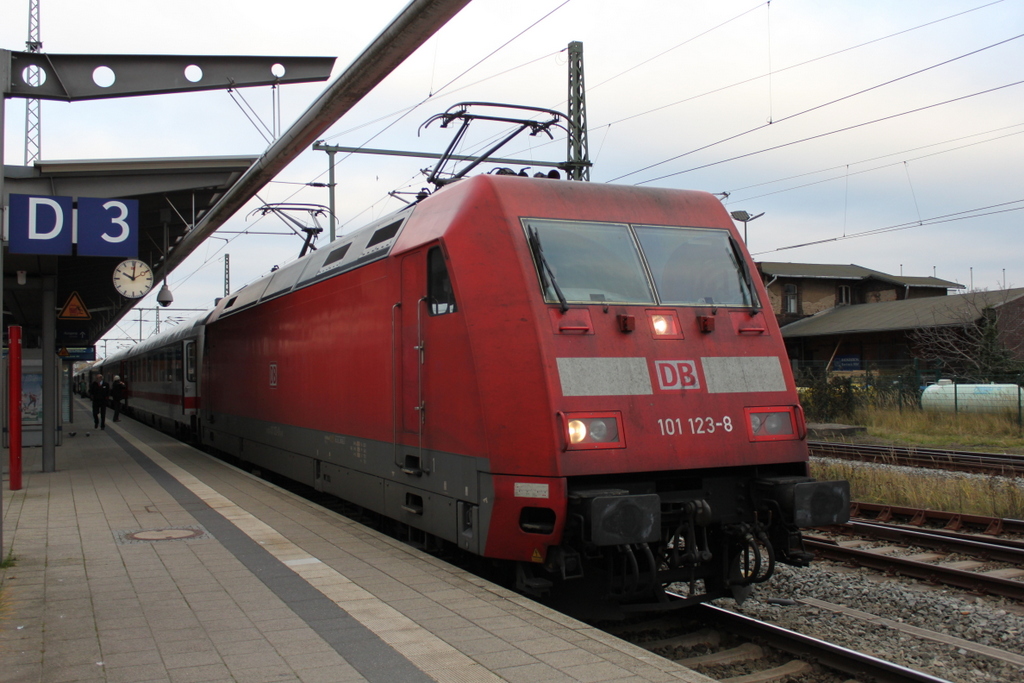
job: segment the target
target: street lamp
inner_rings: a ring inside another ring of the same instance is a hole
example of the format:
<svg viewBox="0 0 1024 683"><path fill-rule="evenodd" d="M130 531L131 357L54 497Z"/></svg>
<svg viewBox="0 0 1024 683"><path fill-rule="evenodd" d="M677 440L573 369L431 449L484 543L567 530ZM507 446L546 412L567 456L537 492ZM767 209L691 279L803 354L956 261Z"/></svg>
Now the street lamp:
<svg viewBox="0 0 1024 683"><path fill-rule="evenodd" d="M729 213L734 220L742 222L744 226L744 242L746 246L748 244L747 237L747 223L756 219L764 215L764 212L752 216L746 211L741 210Z"/></svg>

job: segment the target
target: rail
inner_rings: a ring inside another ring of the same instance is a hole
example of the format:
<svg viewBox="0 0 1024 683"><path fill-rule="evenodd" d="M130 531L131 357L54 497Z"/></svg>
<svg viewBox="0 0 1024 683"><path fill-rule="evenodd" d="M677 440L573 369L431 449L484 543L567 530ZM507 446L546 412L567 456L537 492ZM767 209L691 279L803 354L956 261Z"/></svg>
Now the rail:
<svg viewBox="0 0 1024 683"><path fill-rule="evenodd" d="M703 604L694 609L699 618L737 635L763 642L774 648L809 661L815 661L826 667L857 677L861 677L881 683L948 683L947 679L940 678L786 629L754 619L708 604Z"/></svg>
<svg viewBox="0 0 1024 683"><path fill-rule="evenodd" d="M960 451L914 447L882 446L828 442L808 442L811 456L839 458L886 464L960 471L1008 476L1024 476L1024 455Z"/></svg>

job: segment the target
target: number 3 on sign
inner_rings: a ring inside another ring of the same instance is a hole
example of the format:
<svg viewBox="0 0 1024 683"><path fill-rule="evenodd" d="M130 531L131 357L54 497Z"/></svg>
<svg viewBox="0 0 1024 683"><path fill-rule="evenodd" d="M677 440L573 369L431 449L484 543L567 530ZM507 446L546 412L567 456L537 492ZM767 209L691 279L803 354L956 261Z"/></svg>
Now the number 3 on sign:
<svg viewBox="0 0 1024 683"><path fill-rule="evenodd" d="M118 216L110 218L111 223L120 228L120 234L115 236L108 235L105 231L100 237L105 241L113 244L123 242L131 235L131 227L126 220L129 216L129 210L126 204L121 201L111 200L102 205L103 208L108 210L115 209L119 211Z"/></svg>

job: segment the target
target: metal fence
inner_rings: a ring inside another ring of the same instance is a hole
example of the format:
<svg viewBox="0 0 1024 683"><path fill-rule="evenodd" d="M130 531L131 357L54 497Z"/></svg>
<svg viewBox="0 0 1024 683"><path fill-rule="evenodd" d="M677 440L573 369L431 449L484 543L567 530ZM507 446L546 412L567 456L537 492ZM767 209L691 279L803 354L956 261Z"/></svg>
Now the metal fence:
<svg viewBox="0 0 1024 683"><path fill-rule="evenodd" d="M942 367L928 366L919 362L882 362L868 364L864 370L836 370L829 368L827 362L803 362L793 361L793 370L803 406L810 420L829 421L851 417L856 410L863 408L899 409L920 409L929 412L957 414L966 413L1003 414L1024 428L1024 377L1019 373L996 376L988 383L976 383L947 372Z"/></svg>

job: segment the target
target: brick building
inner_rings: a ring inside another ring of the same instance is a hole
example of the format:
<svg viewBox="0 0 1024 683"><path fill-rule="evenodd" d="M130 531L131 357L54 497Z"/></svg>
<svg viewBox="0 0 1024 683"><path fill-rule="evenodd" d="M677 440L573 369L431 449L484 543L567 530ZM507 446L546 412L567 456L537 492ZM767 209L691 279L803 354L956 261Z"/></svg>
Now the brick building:
<svg viewBox="0 0 1024 683"><path fill-rule="evenodd" d="M756 265L768 291L770 305L776 316L780 326L842 306L898 301L940 296L944 296L951 290L963 289L964 285L932 277L912 277L891 275L856 265L844 265L761 262Z"/></svg>
<svg viewBox="0 0 1024 683"><path fill-rule="evenodd" d="M790 359L796 364L826 364L833 370L863 370L874 364L881 365L908 362L920 356L915 331L926 328L953 330L979 324L986 317L996 320L998 340L1016 359L1024 361L1024 288L907 299L860 305L835 306L791 323L781 329Z"/></svg>

